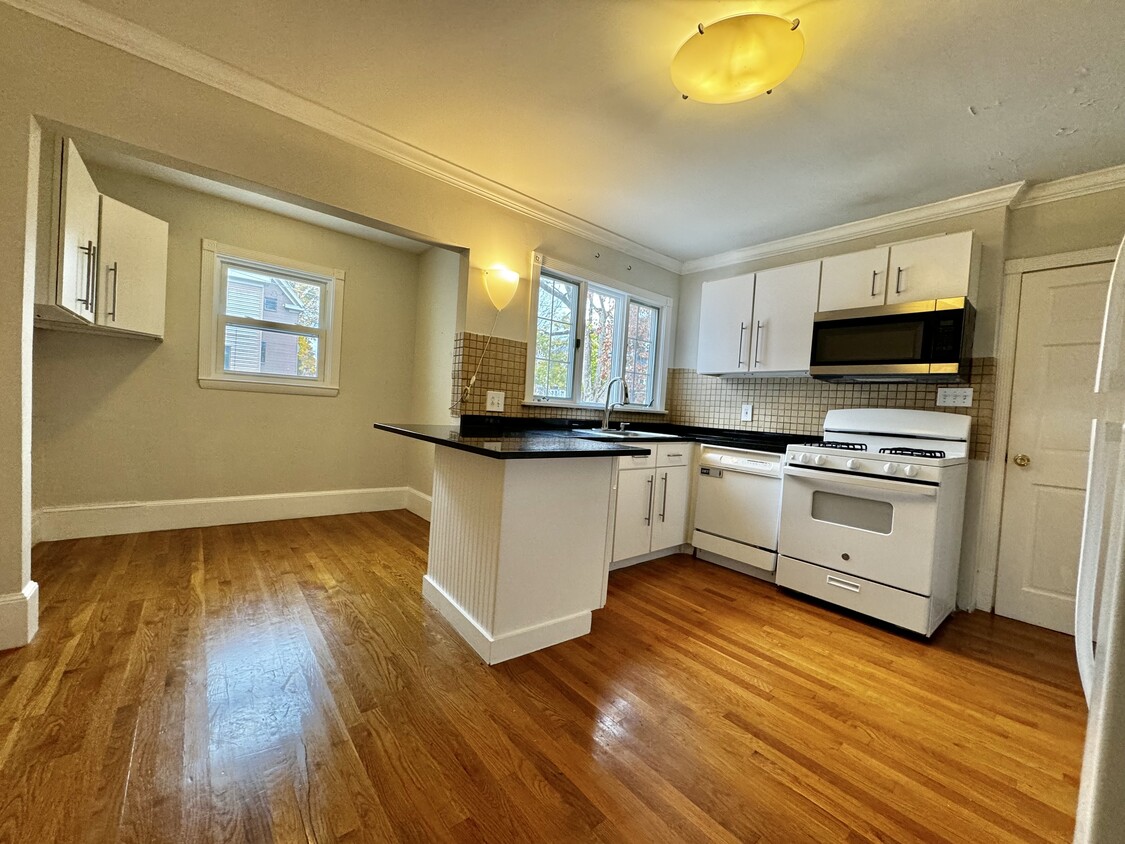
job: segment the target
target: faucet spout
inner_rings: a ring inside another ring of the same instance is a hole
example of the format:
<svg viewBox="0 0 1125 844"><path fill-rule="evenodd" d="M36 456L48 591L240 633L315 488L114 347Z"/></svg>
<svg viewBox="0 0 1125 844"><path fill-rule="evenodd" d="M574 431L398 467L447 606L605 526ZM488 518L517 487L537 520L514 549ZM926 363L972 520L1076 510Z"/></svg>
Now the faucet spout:
<svg viewBox="0 0 1125 844"><path fill-rule="evenodd" d="M619 406L623 406L629 404L629 392L626 380L622 377L615 377L609 381L606 387L606 398L602 426L603 429L609 429L610 417L613 409ZM616 383L621 383L621 402L611 402L613 387Z"/></svg>

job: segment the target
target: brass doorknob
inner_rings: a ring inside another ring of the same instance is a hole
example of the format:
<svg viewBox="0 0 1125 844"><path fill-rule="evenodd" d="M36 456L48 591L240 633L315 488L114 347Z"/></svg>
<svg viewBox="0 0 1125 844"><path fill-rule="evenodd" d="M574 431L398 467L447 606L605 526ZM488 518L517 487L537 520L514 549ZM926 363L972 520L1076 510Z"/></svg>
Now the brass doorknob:
<svg viewBox="0 0 1125 844"><path fill-rule="evenodd" d="M1015 465L1022 468L1028 466L1032 460L1028 455L1020 453L1014 456L1013 461Z"/></svg>

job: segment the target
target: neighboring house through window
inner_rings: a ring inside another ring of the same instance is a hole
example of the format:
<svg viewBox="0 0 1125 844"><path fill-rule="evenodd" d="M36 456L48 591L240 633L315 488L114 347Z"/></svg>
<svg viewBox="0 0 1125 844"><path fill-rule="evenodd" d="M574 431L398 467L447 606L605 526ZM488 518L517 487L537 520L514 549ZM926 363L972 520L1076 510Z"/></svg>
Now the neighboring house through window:
<svg viewBox="0 0 1125 844"><path fill-rule="evenodd" d="M336 395L338 389L344 272L204 241L201 295L200 385L206 387Z"/></svg>
<svg viewBox="0 0 1125 844"><path fill-rule="evenodd" d="M626 379L633 408L663 410L666 367L663 357L671 299L536 255L533 283L528 362L528 401L580 406L604 404L608 382L617 377ZM618 387L614 387L613 401L619 399Z"/></svg>

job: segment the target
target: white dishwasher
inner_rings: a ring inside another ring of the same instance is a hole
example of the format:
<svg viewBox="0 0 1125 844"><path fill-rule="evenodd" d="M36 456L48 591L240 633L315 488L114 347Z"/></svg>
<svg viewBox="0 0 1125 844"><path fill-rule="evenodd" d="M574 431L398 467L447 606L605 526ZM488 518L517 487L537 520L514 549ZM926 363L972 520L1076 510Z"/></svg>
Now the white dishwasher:
<svg viewBox="0 0 1125 844"><path fill-rule="evenodd" d="M699 473L697 477L696 509L692 542L701 558L745 573L761 576L776 570L781 484L781 466L783 454L705 445L701 448Z"/></svg>

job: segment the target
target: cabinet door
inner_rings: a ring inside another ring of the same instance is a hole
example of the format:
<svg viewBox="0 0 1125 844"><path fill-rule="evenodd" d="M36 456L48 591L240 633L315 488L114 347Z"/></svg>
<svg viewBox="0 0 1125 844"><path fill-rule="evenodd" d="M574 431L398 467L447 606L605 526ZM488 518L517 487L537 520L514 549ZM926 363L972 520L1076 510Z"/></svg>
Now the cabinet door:
<svg viewBox="0 0 1125 844"><path fill-rule="evenodd" d="M882 247L874 249L826 258L822 262L818 311L828 311L884 305L886 291L889 247Z"/></svg>
<svg viewBox="0 0 1125 844"><path fill-rule="evenodd" d="M886 300L888 304L932 299L964 297L968 296L971 282L978 263L978 248L972 231L968 231L895 245L890 248L888 287Z"/></svg>
<svg viewBox="0 0 1125 844"><path fill-rule="evenodd" d="M621 470L618 474L613 550L613 562L648 553L650 549L651 525L653 512L654 482L654 472L647 470Z"/></svg>
<svg viewBox="0 0 1125 844"><path fill-rule="evenodd" d="M670 466L657 469L655 476L654 514L652 524L651 550L657 551L677 546L687 541L687 520L689 507L692 470L690 466Z"/></svg>
<svg viewBox="0 0 1125 844"><path fill-rule="evenodd" d="M168 227L167 223L109 197L102 197L99 260L101 287L98 299L97 323L129 331L162 338L164 331L168 243Z"/></svg>
<svg viewBox="0 0 1125 844"><path fill-rule="evenodd" d="M60 197L60 228L56 294L56 305L90 322L94 322L97 279L97 262L99 211L99 192L72 141L63 140Z"/></svg>
<svg viewBox="0 0 1125 844"><path fill-rule="evenodd" d="M749 348L754 297L754 273L732 278L703 283L701 293L700 318L697 364L697 371L704 374L722 374L748 371L750 365Z"/></svg>
<svg viewBox="0 0 1125 844"><path fill-rule="evenodd" d="M820 277L820 261L816 261L759 272L756 279L753 336L750 352L753 373L786 373L809 372L813 319L817 306Z"/></svg>

